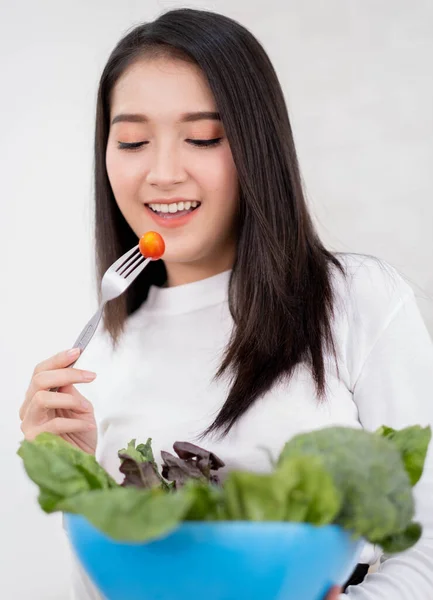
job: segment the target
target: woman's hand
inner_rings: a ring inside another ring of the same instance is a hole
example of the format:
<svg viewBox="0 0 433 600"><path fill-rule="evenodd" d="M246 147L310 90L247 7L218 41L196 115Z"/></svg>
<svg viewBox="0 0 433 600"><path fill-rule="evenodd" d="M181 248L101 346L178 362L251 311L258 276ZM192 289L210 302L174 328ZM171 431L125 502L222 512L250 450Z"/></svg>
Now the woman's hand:
<svg viewBox="0 0 433 600"><path fill-rule="evenodd" d="M342 588L338 586L333 586L329 591L324 600L338 600L338 596L342 593Z"/></svg>
<svg viewBox="0 0 433 600"><path fill-rule="evenodd" d="M91 382L97 375L93 373L86 377L89 372L67 367L79 358L79 351L74 355L69 355L66 351L55 355L40 363L35 367L32 378L19 413L22 422L21 428L26 440L33 440L39 433L48 432L56 434L76 447L91 454L95 454L97 439L97 432L93 408L90 402L74 388L73 383ZM49 388L59 387L58 392L50 392Z"/></svg>

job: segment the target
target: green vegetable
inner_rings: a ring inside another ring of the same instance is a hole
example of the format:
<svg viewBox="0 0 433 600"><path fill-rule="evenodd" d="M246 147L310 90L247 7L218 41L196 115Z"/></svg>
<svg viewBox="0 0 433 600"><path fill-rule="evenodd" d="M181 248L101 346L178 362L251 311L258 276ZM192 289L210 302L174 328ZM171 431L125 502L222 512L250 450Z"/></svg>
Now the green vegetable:
<svg viewBox="0 0 433 600"><path fill-rule="evenodd" d="M283 520L290 521L306 522L317 525L323 525L332 523L341 508L342 496L326 469L325 464L321 457L310 458L306 457L292 457L281 461L276 472L277 479L281 486L287 490L285 513Z"/></svg>
<svg viewBox="0 0 433 600"><path fill-rule="evenodd" d="M151 443L151 438L149 438L146 443L135 447L135 439L131 440L126 449L119 450L118 455L121 460L119 469L125 476L122 486L126 487L131 486L140 488L163 487L167 489L170 487L159 473L157 465L154 459Z"/></svg>
<svg viewBox="0 0 433 600"><path fill-rule="evenodd" d="M410 522L414 514L414 503L410 480L404 464L415 464L422 469L427 446L424 442L426 437L426 430L409 428L400 432L393 441L382 436L363 430L341 427L329 427L317 431L298 435L286 443L279 458L279 465L289 457L304 456L314 457L321 456L329 473L343 498L341 508L335 519L336 523L364 537L373 543L379 543L385 551L392 551L394 536L398 535L399 545L404 545L404 540L411 544L421 528ZM402 462L401 446L406 449L406 461ZM398 437L400 447L395 443ZM411 444L405 443L410 438Z"/></svg>
<svg viewBox="0 0 433 600"><path fill-rule="evenodd" d="M166 535L184 521L222 521L231 520L307 522L319 526L334 523L371 542L379 544L387 552L400 552L414 545L421 536L421 526L413 521L414 507L412 487L421 476L431 435L431 428L409 427L398 431L384 426L374 433L348 427L330 427L295 436L286 443L270 473L263 474L244 471L230 471L222 484L215 472L225 465L215 454L187 442L176 442L173 447L178 456L162 451L163 464L160 473L154 458L150 439L136 447L135 439L119 452L120 470L125 478L119 486L93 457L51 434L41 434L33 442L23 441L18 452L29 476L39 487L39 502L44 511L51 512L58 510L83 515L94 525L112 538L125 541L147 541Z"/></svg>
<svg viewBox="0 0 433 600"><path fill-rule="evenodd" d="M40 491L38 500L43 510L49 512L59 510L58 505L62 500L83 492L99 489L109 489L118 485L105 470L100 466L95 457L76 448L58 436L48 433L42 433L32 442L24 440L18 451L19 456L23 459L25 469L28 475L39 487Z"/></svg>
<svg viewBox="0 0 433 600"><path fill-rule="evenodd" d="M192 495L179 490L176 494L167 494L161 489L138 489L134 487L119 487L115 489L96 490L91 492L79 494L63 500L58 508L64 512L80 514L84 516L96 527L114 539L122 541L140 541L157 538L170 532L182 521L193 501Z"/></svg>
<svg viewBox="0 0 433 600"><path fill-rule="evenodd" d="M414 545L420 538L422 533L422 529L419 523L413 522L408 525L405 530L397 532L379 540L376 542L388 553L396 553L401 552Z"/></svg>
<svg viewBox="0 0 433 600"><path fill-rule="evenodd" d="M389 427L383 426L376 432L394 443L400 452L405 468L409 476L412 486L416 484L420 478L422 473L426 454L431 438L431 431L430 427L423 428L418 425L408 427L398 431Z"/></svg>
<svg viewBox="0 0 433 600"><path fill-rule="evenodd" d="M187 521L210 521L227 520L224 511L225 494L223 488L213 484L209 485L208 483L191 479L184 484L182 491L188 494L191 503L187 512L184 518Z"/></svg>
<svg viewBox="0 0 433 600"><path fill-rule="evenodd" d="M224 484L226 507L226 516L228 520L276 521L283 521L306 522L318 525L330 524L340 509L341 498L330 476L324 468L322 460L318 457L309 458L303 457L289 457L281 462L280 466L271 474L259 474L241 471L231 472Z"/></svg>

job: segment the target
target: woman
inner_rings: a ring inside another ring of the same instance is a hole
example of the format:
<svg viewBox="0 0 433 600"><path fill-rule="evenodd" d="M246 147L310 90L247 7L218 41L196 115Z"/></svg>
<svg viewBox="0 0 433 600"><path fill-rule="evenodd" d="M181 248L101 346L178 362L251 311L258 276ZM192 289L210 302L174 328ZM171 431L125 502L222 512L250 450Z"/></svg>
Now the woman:
<svg viewBox="0 0 433 600"><path fill-rule="evenodd" d="M273 68L260 43L240 24L213 12L184 9L166 12L154 22L135 27L115 47L102 74L98 93L95 148L96 250L99 282L105 270L147 230L159 231L167 244L163 260L151 263L124 295L105 306L104 331L91 342L84 361L100 375L87 391L90 403L76 387L84 383L84 371L67 367L78 357L61 353L40 363L35 369L20 413L25 437L32 440L41 431L52 431L89 453L97 452L98 459L115 477L119 475L117 452L128 440L152 438L156 455L177 440L197 441L223 458L229 468L267 470L268 462L263 446L276 455L286 440L300 431L338 424L373 430L383 424L398 428L414 423L432 423L433 348L412 291L392 268L374 259L352 255L335 255L324 248L313 227L304 198L291 129L282 91ZM416 487L418 518L425 528L422 540L403 556L383 557L380 569L359 582L380 555L380 548L366 546L355 579L342 598L410 600L433 597L433 562L432 515L428 509L433 487L430 455L422 478ZM75 595L79 600L95 597L88 581L77 573ZM337 597L340 591L333 589L328 598ZM57 395L48 389L61 385Z"/></svg>

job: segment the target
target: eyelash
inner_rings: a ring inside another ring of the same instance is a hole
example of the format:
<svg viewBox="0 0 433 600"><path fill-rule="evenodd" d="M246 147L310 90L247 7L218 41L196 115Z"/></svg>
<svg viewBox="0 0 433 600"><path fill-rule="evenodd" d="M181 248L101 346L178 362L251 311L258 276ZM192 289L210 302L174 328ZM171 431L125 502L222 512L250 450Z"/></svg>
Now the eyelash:
<svg viewBox="0 0 433 600"><path fill-rule="evenodd" d="M218 137L220 138L216 138L208 140L185 140L196 147L206 148L218 145L221 141L223 137ZM136 150L146 144L146 142L142 142L128 143L118 141L118 149L125 150Z"/></svg>

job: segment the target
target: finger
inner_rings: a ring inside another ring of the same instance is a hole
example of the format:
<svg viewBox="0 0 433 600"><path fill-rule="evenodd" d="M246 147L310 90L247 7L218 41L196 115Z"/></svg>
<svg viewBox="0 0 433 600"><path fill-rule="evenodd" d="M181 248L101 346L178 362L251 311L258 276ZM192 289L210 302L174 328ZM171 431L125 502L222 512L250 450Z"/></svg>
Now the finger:
<svg viewBox="0 0 433 600"><path fill-rule="evenodd" d="M44 371L36 374L32 379L25 401L20 410L20 416L22 420L32 399L37 392L43 390L47 391L51 388L55 387L59 388L66 385L89 382L93 381L96 377L96 373L89 371L72 368L63 368L55 370L49 371Z"/></svg>
<svg viewBox="0 0 433 600"><path fill-rule="evenodd" d="M32 385L34 377L37 374L48 370L61 369L75 363L78 359L81 353L80 349L76 347L74 354L70 354L70 350L66 350L58 353L43 361L37 364L33 372L30 384L26 392L24 401L20 409L20 417L22 420L25 411L35 392L34 388Z"/></svg>
<svg viewBox="0 0 433 600"><path fill-rule="evenodd" d="M338 597L341 592L342 592L342 588L338 586L333 586L329 591L327 595L326 596L325 600L338 600Z"/></svg>
<svg viewBox="0 0 433 600"><path fill-rule="evenodd" d="M30 405L28 412L35 421L40 420L49 410L62 409L67 409L82 413L86 413L93 412L93 406L85 397L80 394L76 396L69 394L42 390L36 393Z"/></svg>
<svg viewBox="0 0 433 600"><path fill-rule="evenodd" d="M75 361L77 360L81 352L81 349L71 349L75 351L71 356L70 350L66 350L58 353L41 362L36 366L34 370L33 375L46 371L52 370L59 369L69 366Z"/></svg>
<svg viewBox="0 0 433 600"><path fill-rule="evenodd" d="M84 396L77 392L78 396L64 393L43 391L39 391L35 395L26 412L22 421L21 428L23 432L31 430L35 427L39 427L53 418L53 410L64 409L72 411L79 415L83 415L89 423L89 416L94 417L94 411L93 406ZM51 416L48 412L51 411Z"/></svg>
<svg viewBox="0 0 433 600"><path fill-rule="evenodd" d="M74 433L91 431L96 429L95 423L90 423L83 420L57 417L42 425L28 428L23 424L21 428L25 436L25 440L32 441L41 433L47 432L57 435L61 435L70 433Z"/></svg>
<svg viewBox="0 0 433 600"><path fill-rule="evenodd" d="M64 368L50 371L46 371L36 374L33 378L32 386L34 386L33 395L38 391L43 390L48 390L53 387L59 387L71 384L88 382L93 381L96 377L96 373L89 371L73 368Z"/></svg>

